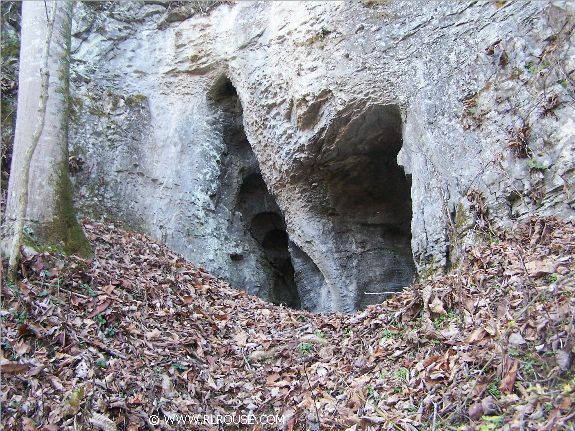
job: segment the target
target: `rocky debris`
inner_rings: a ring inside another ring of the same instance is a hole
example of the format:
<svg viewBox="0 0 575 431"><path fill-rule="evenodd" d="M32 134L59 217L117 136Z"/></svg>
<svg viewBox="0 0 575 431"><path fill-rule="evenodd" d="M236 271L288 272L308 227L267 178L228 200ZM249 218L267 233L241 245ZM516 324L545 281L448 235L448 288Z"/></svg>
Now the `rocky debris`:
<svg viewBox="0 0 575 431"><path fill-rule="evenodd" d="M94 258L86 260L53 252L28 253L22 268L22 278L14 285L2 285L2 381L1 404L5 429L41 430L82 429L189 429L191 425L178 421L175 415L276 414L285 417L281 425L245 429L324 430L394 429L545 430L572 429L575 423L573 356L575 297L575 225L552 219L534 219L509 231L491 231L490 244L468 248L460 266L448 274L424 280L383 303L354 314L316 314L275 306L233 288L141 234L123 231L113 224L85 221L84 228L95 249ZM198 425L194 429L226 429L225 425Z"/></svg>

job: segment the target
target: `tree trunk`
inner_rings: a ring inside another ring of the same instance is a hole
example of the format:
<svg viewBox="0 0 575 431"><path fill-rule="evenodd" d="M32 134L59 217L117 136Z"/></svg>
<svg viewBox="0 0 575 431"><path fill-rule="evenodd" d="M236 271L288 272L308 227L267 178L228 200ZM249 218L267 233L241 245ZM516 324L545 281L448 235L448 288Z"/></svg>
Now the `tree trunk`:
<svg viewBox="0 0 575 431"><path fill-rule="evenodd" d="M10 251L10 268L16 269L25 223L33 229L32 239L40 243L59 243L65 247L71 232L76 240L85 247L85 238L74 216L67 167L68 150L67 145L69 101L68 86L70 36L72 1L49 1L46 8L44 2L24 2L22 8L22 27L18 105L14 148L8 192L6 225L12 228L13 241Z"/></svg>

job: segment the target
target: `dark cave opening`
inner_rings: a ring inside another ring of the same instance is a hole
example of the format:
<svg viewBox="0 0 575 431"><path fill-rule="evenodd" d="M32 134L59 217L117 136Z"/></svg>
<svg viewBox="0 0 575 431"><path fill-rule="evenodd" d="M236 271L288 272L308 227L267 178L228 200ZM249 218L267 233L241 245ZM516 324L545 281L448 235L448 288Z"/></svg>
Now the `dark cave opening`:
<svg viewBox="0 0 575 431"><path fill-rule="evenodd" d="M402 122L399 109L393 105L371 107L348 122L338 130L336 143L323 152L320 174L324 187L323 212L331 221L338 239L337 243L342 269L353 276L357 289L355 296L355 307L361 309L370 304L382 302L389 294L400 290L411 282L416 272L411 249L411 227L412 211L410 178L397 163L397 156L402 146Z"/></svg>
<svg viewBox="0 0 575 431"><path fill-rule="evenodd" d="M246 244L248 258L236 253L230 254L231 264L232 282L239 287L257 294L275 304L282 304L294 308L300 308L301 304L294 277L294 270L288 246L288 236L283 216L263 178L257 160L244 131L242 106L235 88L228 78L222 77L217 81L209 95L212 104L217 107L221 115L223 150L221 160L221 170L216 198L216 207L232 215L230 219L230 235ZM264 285L254 288L253 283L255 278L254 270L265 276ZM240 215L239 222L234 214Z"/></svg>
<svg viewBox="0 0 575 431"><path fill-rule="evenodd" d="M284 221L279 212L262 212L255 215L252 219L250 226L250 230L251 234L263 250L267 261L270 265L273 271L273 279L270 292L270 301L277 304L284 304L292 308L300 308L301 304L294 276L294 269L288 247L289 240Z"/></svg>
<svg viewBox="0 0 575 431"><path fill-rule="evenodd" d="M333 245L331 253L322 264L335 269L330 276L329 284L315 262L289 239L283 215L265 182L243 126L243 111L237 91L229 79L222 77L216 83L208 96L220 114L223 147L220 161L221 167L218 189L214 194L216 211L229 221L228 234L242 249L229 253L229 278L234 285L273 303L312 310L328 310L333 306L346 312L364 308L370 304L382 302L386 297L408 285L413 280L415 269L411 248L411 227L412 211L410 178L397 163L397 156L402 146L402 121L399 108L394 105L374 105L360 110L353 108L335 118L323 137L320 153L314 162L313 169L303 180L311 186L310 207L316 216L329 222ZM315 258L322 259L321 250Z"/></svg>

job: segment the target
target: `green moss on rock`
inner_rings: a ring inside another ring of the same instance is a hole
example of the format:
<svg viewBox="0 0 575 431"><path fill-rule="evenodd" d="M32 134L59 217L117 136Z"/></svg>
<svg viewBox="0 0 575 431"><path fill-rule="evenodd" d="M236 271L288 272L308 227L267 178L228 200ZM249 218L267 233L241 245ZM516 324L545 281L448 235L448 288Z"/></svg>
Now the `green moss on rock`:
<svg viewBox="0 0 575 431"><path fill-rule="evenodd" d="M148 101L146 100L148 99L145 95L139 94L132 94L134 95L130 95L125 98L125 103L129 106L139 105L143 104Z"/></svg>
<svg viewBox="0 0 575 431"><path fill-rule="evenodd" d="M437 275L444 273L444 267L436 262L435 258L432 256L426 256L424 260L420 263L418 273L418 281L424 281L428 279L432 278Z"/></svg>
<svg viewBox="0 0 575 431"><path fill-rule="evenodd" d="M455 217L455 226L458 232L460 232L466 227L469 222L469 215L463 203L459 203L456 210Z"/></svg>
<svg viewBox="0 0 575 431"><path fill-rule="evenodd" d="M50 242L62 244L62 249L65 253L78 255L84 257L89 257L92 253L91 247L81 227L76 218L73 202L73 190L66 166L63 166L60 170L60 174L55 187L56 193L56 199L55 206L57 214L49 225L45 229L43 237Z"/></svg>

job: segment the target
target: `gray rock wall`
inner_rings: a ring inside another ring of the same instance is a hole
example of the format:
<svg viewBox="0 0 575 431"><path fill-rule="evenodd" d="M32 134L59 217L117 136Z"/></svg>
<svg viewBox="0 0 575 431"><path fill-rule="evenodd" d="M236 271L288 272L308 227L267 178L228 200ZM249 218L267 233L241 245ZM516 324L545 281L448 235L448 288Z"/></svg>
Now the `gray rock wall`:
<svg viewBox="0 0 575 431"><path fill-rule="evenodd" d="M349 311L379 300L410 282L415 273L441 269L457 257L462 243L475 235L470 226L503 224L538 213L573 218L574 139L574 6L568 1L499 2L483 1L473 3L392 1L375 4L343 2L285 2L224 4L179 22L166 3L87 3L76 6L72 75L75 115L72 130L72 152L85 163L75 177L79 208L86 214L107 214L148 232L193 261L252 293L279 302L300 301L302 307L315 311ZM237 96L233 106L217 99L228 81ZM247 193L249 175L261 175L266 187ZM292 299L295 285L300 298Z"/></svg>

